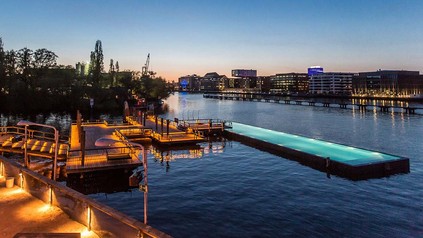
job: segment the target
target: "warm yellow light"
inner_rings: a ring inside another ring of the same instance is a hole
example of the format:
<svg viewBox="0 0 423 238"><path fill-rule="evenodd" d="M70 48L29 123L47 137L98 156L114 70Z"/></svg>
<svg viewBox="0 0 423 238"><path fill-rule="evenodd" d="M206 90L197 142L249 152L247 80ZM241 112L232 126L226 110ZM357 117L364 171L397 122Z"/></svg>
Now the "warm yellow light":
<svg viewBox="0 0 423 238"><path fill-rule="evenodd" d="M52 188L53 187L49 186L49 204L51 205L53 201L53 196L52 198L53 193Z"/></svg>
<svg viewBox="0 0 423 238"><path fill-rule="evenodd" d="M12 190L4 190L2 191L2 195L9 196L17 194L25 193L24 192L22 189L14 189Z"/></svg>
<svg viewBox="0 0 423 238"><path fill-rule="evenodd" d="M87 228L89 232L91 229L91 209L88 205L87 214Z"/></svg>
<svg viewBox="0 0 423 238"><path fill-rule="evenodd" d="M38 208L38 212L42 213L49 212L52 207L50 206L52 205L47 204L43 204L42 206Z"/></svg>
<svg viewBox="0 0 423 238"><path fill-rule="evenodd" d="M19 173L20 179L20 185L22 186L20 186L23 190L23 176L22 172Z"/></svg>
<svg viewBox="0 0 423 238"><path fill-rule="evenodd" d="M85 230L81 232L81 237L94 237L95 235L96 234L92 231L89 231L87 227Z"/></svg>

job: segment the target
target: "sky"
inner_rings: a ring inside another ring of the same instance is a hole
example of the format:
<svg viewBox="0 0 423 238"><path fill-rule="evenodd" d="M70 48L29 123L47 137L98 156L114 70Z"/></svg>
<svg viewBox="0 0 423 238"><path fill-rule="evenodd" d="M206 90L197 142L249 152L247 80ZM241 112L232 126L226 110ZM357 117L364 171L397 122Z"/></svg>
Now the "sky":
<svg viewBox="0 0 423 238"><path fill-rule="evenodd" d="M0 34L6 50L16 50L26 47L33 49L46 48L59 55L58 64L73 65L77 62L88 61L97 39L102 41L106 72L111 59L119 61L120 69L141 70L150 52L150 69L169 81L176 80L181 76L191 74L205 75L208 71L230 76L232 69L256 69L259 75L273 75L277 73L306 72L308 67L318 65L323 67L326 72L356 72L389 69L417 70L423 73L423 0L417 0L212 0L208 1L202 0L120 0L92 0L88 1L76 0L1 0L0 9Z"/></svg>

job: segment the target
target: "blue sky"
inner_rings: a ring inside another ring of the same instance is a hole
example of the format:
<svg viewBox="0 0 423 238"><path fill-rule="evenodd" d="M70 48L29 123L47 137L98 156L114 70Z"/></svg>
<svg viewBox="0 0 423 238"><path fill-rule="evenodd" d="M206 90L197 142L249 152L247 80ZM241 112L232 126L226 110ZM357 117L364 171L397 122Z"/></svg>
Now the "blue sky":
<svg viewBox="0 0 423 238"><path fill-rule="evenodd" d="M341 71L352 72L388 69L423 70L423 0L288 0L248 0L204 1L200 0L148 1L120 1L8 0L1 0L0 33L6 49L19 49L25 47L33 49L46 48L55 52L59 57L59 64L72 65L79 61L87 61L97 39L102 40L106 69L110 58L118 59L121 69L140 70L145 62L147 54L151 54L151 68L169 80L176 80L179 76L196 73L201 75L213 71L230 76L230 70L236 68L257 69L259 75L268 75L287 72L306 72L307 66L320 65L327 71Z"/></svg>

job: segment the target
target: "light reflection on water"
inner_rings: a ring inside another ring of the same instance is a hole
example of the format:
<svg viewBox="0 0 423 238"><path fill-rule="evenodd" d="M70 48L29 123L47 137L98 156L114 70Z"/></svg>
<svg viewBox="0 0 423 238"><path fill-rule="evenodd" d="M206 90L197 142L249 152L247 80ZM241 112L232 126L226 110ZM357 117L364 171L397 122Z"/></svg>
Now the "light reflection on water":
<svg viewBox="0 0 423 238"><path fill-rule="evenodd" d="M201 94L195 95L174 95L166 101L170 106L167 118L218 118L270 129L397 155L410 158L411 170L409 174L355 182L334 176L329 180L325 174L295 162L234 142L227 142L224 147L220 141L201 143L197 149L168 152L174 156L167 167L165 158L161 161L161 155L149 154L149 224L176 237L418 237L423 236L422 198L423 194L423 164L421 156L423 152L423 116L388 112L370 111L290 105L270 103L208 99L203 99ZM94 194L90 196L138 219L143 220L143 196L137 189L130 192L122 192L111 194Z"/></svg>
<svg viewBox="0 0 423 238"><path fill-rule="evenodd" d="M237 142L231 142L222 149L223 153L203 153L200 159L187 159L181 158L171 161L169 168L150 157L149 170L149 220L151 225L176 237L357 237L411 237L422 236L423 219L421 206L423 194L423 165L421 157L423 150L421 139L423 132L423 116L414 115L345 109L302 106L268 103L205 99L200 95L173 95L167 102L171 106L167 118L198 118L216 118L234 121L270 129L402 156L410 158L411 164L411 174L354 182L334 176L330 179L326 178L325 174L294 162L244 145ZM142 198L139 192L110 194L107 198L101 194L91 195L96 199L109 204L142 220ZM207 148L210 144L202 143L200 148Z"/></svg>

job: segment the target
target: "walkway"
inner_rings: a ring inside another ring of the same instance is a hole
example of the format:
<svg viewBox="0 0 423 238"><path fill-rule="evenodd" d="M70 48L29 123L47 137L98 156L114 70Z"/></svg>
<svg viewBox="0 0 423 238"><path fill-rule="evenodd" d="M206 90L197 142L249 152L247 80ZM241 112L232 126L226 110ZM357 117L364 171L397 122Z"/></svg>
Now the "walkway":
<svg viewBox="0 0 423 238"><path fill-rule="evenodd" d="M5 185L4 178L0 176L0 215L1 219L0 224L0 237L7 238L12 238L18 233L74 233L81 234L81 237L98 237L95 233L87 231L87 228L83 225L69 218L70 217L57 207L49 205L25 192L15 185L13 188L6 188Z"/></svg>
<svg viewBox="0 0 423 238"><path fill-rule="evenodd" d="M160 117L157 121L157 128L156 126L156 122L154 117L148 117L145 121L145 126L143 126L135 120L128 118L128 121L134 125L137 125L144 128L150 128L153 132L151 136L153 140L157 142L161 145L166 145L168 146L182 144L194 144L205 141L204 137L198 135L192 131L188 132L182 131L177 128L177 124L175 122L169 121L169 129L167 127L167 121L163 119L163 125ZM167 132L169 131L169 135Z"/></svg>

